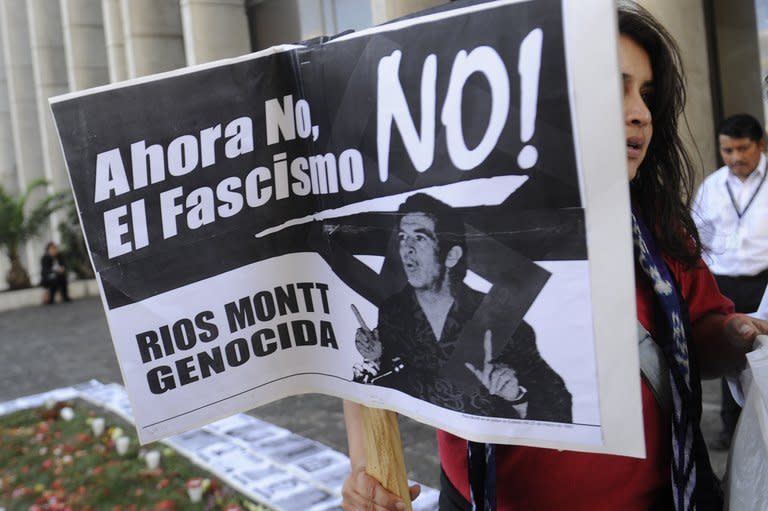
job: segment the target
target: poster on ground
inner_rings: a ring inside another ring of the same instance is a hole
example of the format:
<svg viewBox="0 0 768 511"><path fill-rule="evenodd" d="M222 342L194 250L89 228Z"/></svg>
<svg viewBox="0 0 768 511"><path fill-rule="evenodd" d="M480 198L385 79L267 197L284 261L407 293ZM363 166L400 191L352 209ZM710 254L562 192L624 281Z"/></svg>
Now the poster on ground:
<svg viewBox="0 0 768 511"><path fill-rule="evenodd" d="M241 57L52 98L51 103L80 216L140 438L147 443L295 393L324 393L391 410L468 438L478 440L643 455L628 203L612 1L533 0L488 2L442 10L314 44L282 46Z"/></svg>

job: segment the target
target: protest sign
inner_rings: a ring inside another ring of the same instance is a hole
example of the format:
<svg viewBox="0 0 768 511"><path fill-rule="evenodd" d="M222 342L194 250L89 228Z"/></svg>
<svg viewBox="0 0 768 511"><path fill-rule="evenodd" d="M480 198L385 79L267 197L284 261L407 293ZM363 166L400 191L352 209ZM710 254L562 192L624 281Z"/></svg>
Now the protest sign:
<svg viewBox="0 0 768 511"><path fill-rule="evenodd" d="M321 392L396 411L474 440L643 455L627 182L613 4L609 0L494 1L433 13L311 45L282 46L241 57L53 98L51 103L116 350L142 442L152 441L291 394Z"/></svg>

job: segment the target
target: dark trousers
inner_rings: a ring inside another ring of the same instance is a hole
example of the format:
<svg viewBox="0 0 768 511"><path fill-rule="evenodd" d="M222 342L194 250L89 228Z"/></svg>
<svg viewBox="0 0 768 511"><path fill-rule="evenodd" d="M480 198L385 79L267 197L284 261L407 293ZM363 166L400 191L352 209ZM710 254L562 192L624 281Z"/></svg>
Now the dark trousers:
<svg viewBox="0 0 768 511"><path fill-rule="evenodd" d="M47 279L42 283L43 287L47 289L47 295L45 303L50 304L54 304L55 295L58 291L61 295L62 300L69 301L67 282L67 278L65 274L57 274L55 277Z"/></svg>
<svg viewBox="0 0 768 511"><path fill-rule="evenodd" d="M751 313L756 311L768 284L768 269L754 276L745 276L735 277L716 275L716 280L722 294L734 301L736 313ZM741 409L732 397L726 380L722 379L721 384L722 389L721 416L723 431L727 436L732 436L736 426Z"/></svg>

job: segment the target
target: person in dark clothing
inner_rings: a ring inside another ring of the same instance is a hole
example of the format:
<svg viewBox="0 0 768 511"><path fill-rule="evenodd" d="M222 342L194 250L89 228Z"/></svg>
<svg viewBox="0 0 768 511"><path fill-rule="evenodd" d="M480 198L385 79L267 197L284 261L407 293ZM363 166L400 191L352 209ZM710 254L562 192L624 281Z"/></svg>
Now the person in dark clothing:
<svg viewBox="0 0 768 511"><path fill-rule="evenodd" d="M400 390L410 395L445 408L477 415L517 418L563 422L571 422L571 397L562 380L542 359L536 347L534 331L528 323L522 322L501 354L497 358L488 357L489 371L508 373L505 383L502 376L494 377L494 383L486 387L482 379L482 369L474 369L478 382L474 388L460 388L440 370L453 353L464 325L479 307L484 295L462 284L455 293L455 301L447 315L441 337L437 339L412 289L407 287L384 303L380 309L378 330L382 345L382 358L381 371L388 372L391 359L402 363L402 369L389 378L380 379L380 384ZM518 390L506 396L493 391L516 386ZM478 344L478 348L489 352L491 347ZM490 338L484 344L490 344Z"/></svg>
<svg viewBox="0 0 768 511"><path fill-rule="evenodd" d="M54 304L56 292L60 292L62 301L66 302L70 301L67 284L67 271L63 256L59 253L57 245L53 242L49 242L46 247L46 252L41 259L41 284L46 290L46 294L44 298L44 303L49 304Z"/></svg>
<svg viewBox="0 0 768 511"><path fill-rule="evenodd" d="M478 367L468 361L462 361L461 368L473 374L471 386L459 385L454 375L443 370L460 341L462 331L478 309L484 296L463 283L467 268L467 250L462 219L451 207L426 194L417 194L408 198L399 210L400 218L397 228L399 256L409 284L380 306L378 327L372 331L362 324L356 335L356 344L361 354L378 367L378 375L390 374L375 380L377 384L391 387L417 398L445 408L475 415L566 422L572 421L571 396L562 379L541 357L536 347L534 330L522 321L497 357L492 356L491 331L487 329L484 340L477 339L477 349L484 351L483 363Z"/></svg>

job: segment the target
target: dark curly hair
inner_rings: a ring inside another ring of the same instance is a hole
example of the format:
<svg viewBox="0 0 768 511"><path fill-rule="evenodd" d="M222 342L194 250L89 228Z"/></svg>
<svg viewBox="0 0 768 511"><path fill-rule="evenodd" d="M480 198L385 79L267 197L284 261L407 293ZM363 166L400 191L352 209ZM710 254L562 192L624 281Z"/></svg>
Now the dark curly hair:
<svg viewBox="0 0 768 511"><path fill-rule="evenodd" d="M462 256L456 264L449 270L449 277L452 289L456 289L466 276L468 257L464 223L460 214L453 208L447 204L425 193L417 193L408 197L398 210L398 227L401 218L410 213L422 213L431 218L435 223L435 233L437 237L438 253L439 260L444 264L450 249L455 246L459 247L462 251Z"/></svg>
<svg viewBox="0 0 768 511"><path fill-rule="evenodd" d="M629 1L619 3L618 14L619 33L631 39L645 50L650 58L655 92L648 105L652 118L653 134L646 155L630 185L631 197L647 225L654 226L655 237L660 248L665 254L682 262L689 267L695 265L701 255L701 241L690 213L695 171L690 157L683 144L678 132L678 120L682 115L686 100L686 87L679 49L673 38L655 18L642 7Z"/></svg>
<svg viewBox="0 0 768 511"><path fill-rule="evenodd" d="M718 135L724 135L733 138L747 138L755 142L759 143L765 138L765 133L759 121L754 117L748 114L742 113L733 115L721 121L718 126L717 131Z"/></svg>

